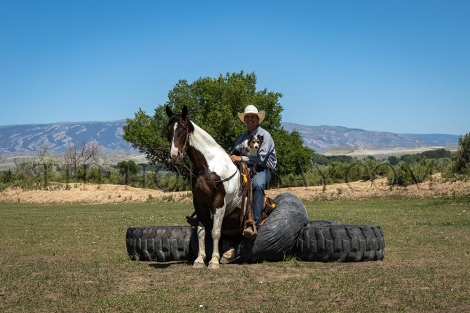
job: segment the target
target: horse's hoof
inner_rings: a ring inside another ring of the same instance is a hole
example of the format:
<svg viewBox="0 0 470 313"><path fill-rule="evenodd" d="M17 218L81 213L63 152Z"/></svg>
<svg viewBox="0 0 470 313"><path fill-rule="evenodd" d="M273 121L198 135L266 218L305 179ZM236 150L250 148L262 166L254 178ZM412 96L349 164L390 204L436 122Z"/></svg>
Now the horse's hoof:
<svg viewBox="0 0 470 313"><path fill-rule="evenodd" d="M194 262L193 267L194 268L204 268L205 266L205 264L203 263L198 262Z"/></svg>
<svg viewBox="0 0 470 313"><path fill-rule="evenodd" d="M220 264L228 264L230 261L231 260L224 257L223 256L220 260Z"/></svg>
<svg viewBox="0 0 470 313"><path fill-rule="evenodd" d="M217 263L210 263L208 266L209 269L217 269L219 268L219 264Z"/></svg>

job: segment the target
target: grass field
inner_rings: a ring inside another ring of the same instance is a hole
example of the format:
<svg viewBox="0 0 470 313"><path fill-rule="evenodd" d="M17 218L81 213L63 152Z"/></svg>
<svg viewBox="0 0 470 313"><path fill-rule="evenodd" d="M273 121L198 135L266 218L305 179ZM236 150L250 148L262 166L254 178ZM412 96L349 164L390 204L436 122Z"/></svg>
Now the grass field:
<svg viewBox="0 0 470 313"><path fill-rule="evenodd" d="M305 203L310 220L324 219L337 220L344 224L370 224L383 226L386 244L384 261L359 263L332 263L302 262L293 258L280 262L234 265L221 265L220 270L194 269L188 263L165 263L130 261L125 247L125 236L128 226L159 225L185 225L185 215L191 214L191 206L184 204L49 205L0 204L0 312L342 312L470 312L470 196L457 198L422 199L401 198L353 201L322 201Z"/></svg>

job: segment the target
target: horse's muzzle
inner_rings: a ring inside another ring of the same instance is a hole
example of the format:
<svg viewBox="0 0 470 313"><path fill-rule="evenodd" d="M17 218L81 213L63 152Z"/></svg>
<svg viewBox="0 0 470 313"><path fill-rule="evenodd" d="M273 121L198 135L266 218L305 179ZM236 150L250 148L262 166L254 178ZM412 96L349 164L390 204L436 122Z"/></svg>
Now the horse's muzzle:
<svg viewBox="0 0 470 313"><path fill-rule="evenodd" d="M172 154L170 155L170 159L172 163L177 164L182 162L182 154L178 152L177 154Z"/></svg>

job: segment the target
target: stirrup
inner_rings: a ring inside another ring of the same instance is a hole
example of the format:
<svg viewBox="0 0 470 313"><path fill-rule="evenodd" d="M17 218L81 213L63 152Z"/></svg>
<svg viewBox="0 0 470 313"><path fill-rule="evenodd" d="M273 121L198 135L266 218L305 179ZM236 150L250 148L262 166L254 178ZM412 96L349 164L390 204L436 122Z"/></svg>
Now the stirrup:
<svg viewBox="0 0 470 313"><path fill-rule="evenodd" d="M246 227L243 231L243 236L248 239L253 240L257 237L257 229L255 225L253 224L249 224L251 225L247 225Z"/></svg>

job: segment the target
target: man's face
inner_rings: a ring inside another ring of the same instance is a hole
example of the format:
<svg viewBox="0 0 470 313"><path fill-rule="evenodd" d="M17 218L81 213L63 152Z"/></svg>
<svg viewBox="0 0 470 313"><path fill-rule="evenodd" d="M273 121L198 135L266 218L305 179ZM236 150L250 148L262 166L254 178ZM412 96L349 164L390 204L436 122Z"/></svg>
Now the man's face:
<svg viewBox="0 0 470 313"><path fill-rule="evenodd" d="M255 114L245 114L244 119L245 124L247 125L248 131L252 132L254 130L258 127L259 123L259 119L257 115Z"/></svg>

